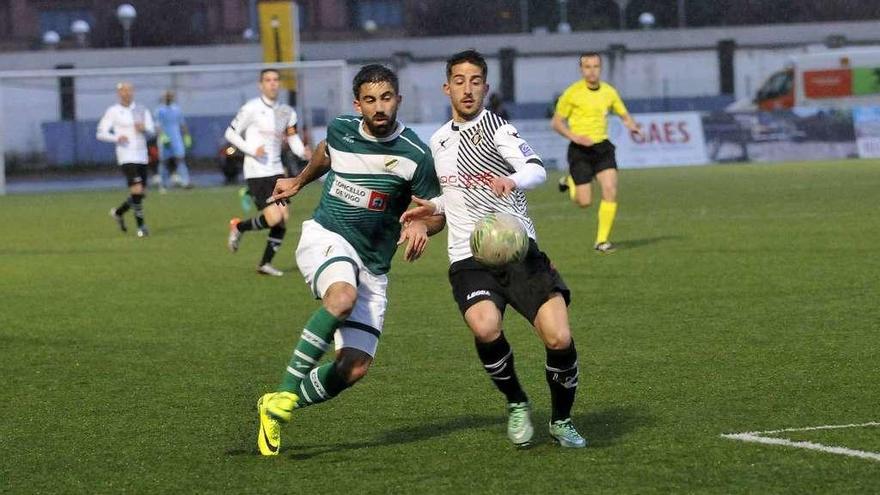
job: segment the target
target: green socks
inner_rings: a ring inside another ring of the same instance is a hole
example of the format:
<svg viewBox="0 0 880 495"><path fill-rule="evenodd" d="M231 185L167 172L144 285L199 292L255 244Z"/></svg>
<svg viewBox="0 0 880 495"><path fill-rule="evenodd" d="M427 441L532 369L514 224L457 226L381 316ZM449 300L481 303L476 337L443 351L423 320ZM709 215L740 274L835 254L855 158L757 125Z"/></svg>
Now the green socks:
<svg viewBox="0 0 880 495"><path fill-rule="evenodd" d="M343 322L328 312L325 308L321 307L314 312L306 324L283 376L282 382L277 390L298 393L302 382L306 379L310 371L317 366L320 359L329 348L333 333ZM307 389L313 391L315 387Z"/></svg>

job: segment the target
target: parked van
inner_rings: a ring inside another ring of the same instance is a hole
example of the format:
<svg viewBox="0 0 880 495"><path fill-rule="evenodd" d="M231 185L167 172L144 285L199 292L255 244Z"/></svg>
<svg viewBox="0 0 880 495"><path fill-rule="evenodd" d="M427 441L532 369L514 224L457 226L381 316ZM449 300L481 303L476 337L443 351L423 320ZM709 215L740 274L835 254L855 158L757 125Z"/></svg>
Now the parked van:
<svg viewBox="0 0 880 495"><path fill-rule="evenodd" d="M830 50L793 56L789 67L771 75L759 89L754 100L757 109L767 111L786 109L796 107L817 107L850 108L858 106L880 106L880 47L862 47Z"/></svg>

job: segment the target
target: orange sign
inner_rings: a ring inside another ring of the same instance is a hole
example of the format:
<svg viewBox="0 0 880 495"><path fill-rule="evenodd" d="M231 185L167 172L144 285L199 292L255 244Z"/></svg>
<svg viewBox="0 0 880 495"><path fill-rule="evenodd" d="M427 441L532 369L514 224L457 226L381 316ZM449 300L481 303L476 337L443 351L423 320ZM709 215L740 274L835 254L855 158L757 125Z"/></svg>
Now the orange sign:
<svg viewBox="0 0 880 495"><path fill-rule="evenodd" d="M852 95L852 69L836 69L834 70L826 70L804 71L803 75L804 83L804 93L807 98L825 98L846 97Z"/></svg>

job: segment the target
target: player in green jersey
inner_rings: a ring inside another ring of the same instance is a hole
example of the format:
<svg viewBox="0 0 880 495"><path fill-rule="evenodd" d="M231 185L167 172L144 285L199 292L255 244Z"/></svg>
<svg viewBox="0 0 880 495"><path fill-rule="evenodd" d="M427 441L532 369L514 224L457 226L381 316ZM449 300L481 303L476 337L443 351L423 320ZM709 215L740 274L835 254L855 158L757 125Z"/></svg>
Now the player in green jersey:
<svg viewBox="0 0 880 495"><path fill-rule="evenodd" d="M431 199L441 193L429 147L395 118L401 100L397 77L391 70L376 64L363 67L353 80L354 107L361 115L336 117L327 128L327 139L318 145L308 166L297 177L277 180L271 201L284 201L298 193L301 188L326 173L322 194L312 219L305 221L296 254L297 264L314 295L322 300L322 305L307 321L276 392L263 395L258 402L260 421L258 447L262 455L277 455L280 449L280 425L290 420L293 410L331 399L363 377L372 363L382 331L386 305L387 273L397 246L406 242L405 259L412 262L424 252L429 236L442 230L444 220L440 217L412 222L402 227L398 220L409 204L412 195ZM319 366L319 360L329 348L331 340L335 340L336 360Z"/></svg>

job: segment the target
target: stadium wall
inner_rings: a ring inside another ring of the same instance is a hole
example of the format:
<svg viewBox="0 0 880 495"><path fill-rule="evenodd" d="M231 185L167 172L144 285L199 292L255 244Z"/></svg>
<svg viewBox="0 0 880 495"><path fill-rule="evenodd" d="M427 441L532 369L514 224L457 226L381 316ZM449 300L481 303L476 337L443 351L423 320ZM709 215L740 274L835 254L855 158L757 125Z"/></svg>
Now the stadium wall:
<svg viewBox="0 0 880 495"><path fill-rule="evenodd" d="M605 52L606 78L616 86L635 111L690 109L705 110L717 108L730 99L751 96L768 75L785 66L789 57L835 36L856 44L880 42L876 22L841 23L676 30L587 32L534 35L524 34L481 36L308 43L302 45L303 58L311 60L343 58L354 64L376 61L392 64L399 71L405 100L400 117L409 122L439 122L448 116L447 102L440 94L446 55L461 48L475 47L489 56L490 81L497 89L501 86L498 55L500 49L512 49L515 57L512 114L518 117L543 117L557 95L578 76L576 54L587 48ZM0 54L0 71L53 68L66 63L77 68L167 65L172 64L241 63L259 61L262 55L259 45L241 44L197 47L43 51ZM17 84L6 80L3 89L4 144L9 153L38 154L46 150L43 124L60 121L57 81L47 80L35 85ZM226 91L216 89L202 94L196 86L180 101L189 117L229 117L225 107L239 104L255 92L253 86L237 86ZM734 95L720 95L718 43L725 39L734 40ZM77 96L77 119L96 119L114 100L113 92L87 93ZM162 88L140 87L136 99L154 107Z"/></svg>
<svg viewBox="0 0 880 495"><path fill-rule="evenodd" d="M824 111L801 109L797 111L731 113L670 112L633 114L643 130L645 137L633 138L616 118L612 118L609 127L609 138L617 147L618 161L622 169L735 162L768 162L793 160L797 161L880 157L880 107L840 111ZM53 166L72 166L83 161L113 163L113 146L93 140L96 121L49 123L42 125L47 144L46 157ZM548 119L523 119L514 122L521 134L540 155L549 169L562 169L566 167L567 141L552 130ZM222 134L231 116L218 117L195 117L190 122L194 145L190 152L192 158L213 158L224 144ZM426 142L444 120L434 122L411 124L411 128ZM307 130L313 143L323 139L327 128L320 126Z"/></svg>
<svg viewBox="0 0 880 495"><path fill-rule="evenodd" d="M708 49L658 54L634 53L606 60L606 79L617 86L626 101L634 103L633 111L671 110L677 108L670 101L687 101L686 109L712 109L701 105L719 94L717 53ZM43 152L45 148L41 127L43 123L60 121L58 80L26 81L3 81L4 144L8 152L26 154ZM574 56L524 56L516 59L514 67L514 103L509 110L518 117L543 118L557 96L579 76ZM433 122L445 120L449 114L448 103L440 91L446 66L442 60L397 60L404 99L400 117L407 122ZM224 80L218 76L195 79L179 78L176 84L181 105L188 116L225 116L257 92L246 73L224 87ZM78 79L77 84L76 113L78 119L98 119L104 110L115 101L111 82ZM770 72L783 66L785 57L792 52L783 50L762 51L752 50L742 57L741 69L737 69L738 85L745 92L760 84L759 72ZM135 57L146 64L165 65L172 59L213 63L221 49L187 48L174 51L146 50L147 58ZM143 79L133 78L137 91L136 100L154 108L167 84L153 84ZM491 85L496 89L500 87L498 58L491 57L488 61ZM260 57L235 46L233 63L251 61ZM94 51L73 64L78 68L91 67L98 63ZM320 90L307 80L303 83L309 91ZM51 54L50 63L63 61L55 54ZM684 66L697 68L689 71L680 70ZM750 60L759 60L760 64L749 65ZM116 54L109 54L109 60L115 60ZM318 95L318 99L326 99L326 95Z"/></svg>

